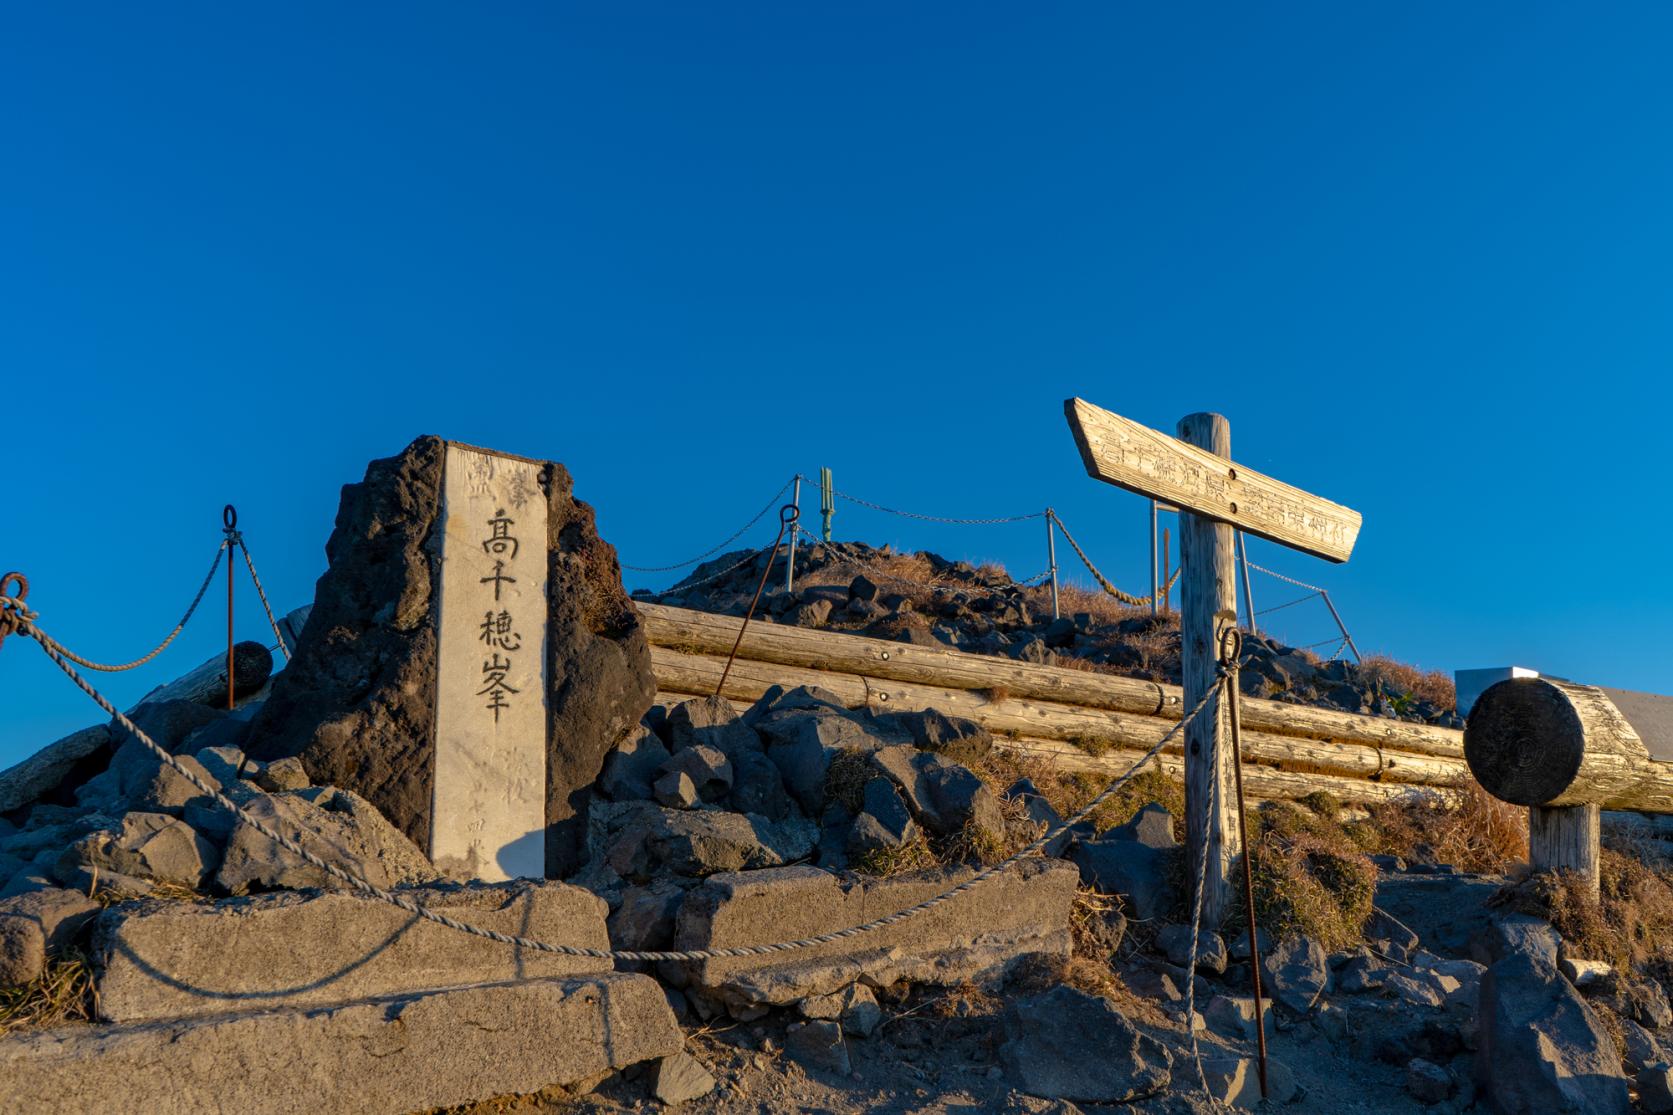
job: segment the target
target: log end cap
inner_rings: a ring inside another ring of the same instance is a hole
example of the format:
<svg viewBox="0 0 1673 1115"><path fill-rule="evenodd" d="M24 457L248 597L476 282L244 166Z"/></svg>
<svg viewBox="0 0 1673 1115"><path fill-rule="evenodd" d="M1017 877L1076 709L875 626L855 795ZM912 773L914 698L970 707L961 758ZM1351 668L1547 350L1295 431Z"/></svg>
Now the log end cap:
<svg viewBox="0 0 1673 1115"><path fill-rule="evenodd" d="M1530 806L1546 804L1560 797L1577 778L1585 751L1585 731L1582 719L1567 695L1558 687L1541 678L1513 678L1496 683L1483 692L1472 709L1464 731L1464 756L1473 775L1488 792L1511 804Z"/></svg>

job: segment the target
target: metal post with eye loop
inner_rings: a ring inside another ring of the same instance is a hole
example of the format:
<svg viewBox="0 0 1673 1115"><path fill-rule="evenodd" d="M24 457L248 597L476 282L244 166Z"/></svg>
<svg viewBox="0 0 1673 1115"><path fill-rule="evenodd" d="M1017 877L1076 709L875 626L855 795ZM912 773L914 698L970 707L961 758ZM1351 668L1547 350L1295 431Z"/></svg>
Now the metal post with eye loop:
<svg viewBox="0 0 1673 1115"><path fill-rule="evenodd" d="M235 507L229 503L223 508L223 529L226 536L227 570L227 710L232 710L235 706L234 689L235 685L234 646L234 556L240 537L237 527L237 513Z"/></svg>
<svg viewBox="0 0 1673 1115"><path fill-rule="evenodd" d="M10 571L0 576L0 645L4 642L5 636L19 629L20 623L33 618L33 614L28 611L25 604L29 591L29 581L20 571Z"/></svg>
<svg viewBox="0 0 1673 1115"><path fill-rule="evenodd" d="M1253 849L1247 828L1242 773L1238 674L1243 638L1234 623L1222 629L1220 640L1220 664L1224 674L1223 687L1228 699L1230 735L1233 752L1233 768L1244 876L1252 988L1257 1031L1259 1078L1263 1100L1268 1095L1266 1033L1261 977L1261 959L1258 946L1253 884Z"/></svg>
<svg viewBox="0 0 1673 1115"><path fill-rule="evenodd" d="M762 571L761 578L715 690L715 696L721 695L745 633L760 599L774 562L782 545L786 530L794 530L799 518L799 508L794 504L786 504L780 508L780 526L769 556Z"/></svg>

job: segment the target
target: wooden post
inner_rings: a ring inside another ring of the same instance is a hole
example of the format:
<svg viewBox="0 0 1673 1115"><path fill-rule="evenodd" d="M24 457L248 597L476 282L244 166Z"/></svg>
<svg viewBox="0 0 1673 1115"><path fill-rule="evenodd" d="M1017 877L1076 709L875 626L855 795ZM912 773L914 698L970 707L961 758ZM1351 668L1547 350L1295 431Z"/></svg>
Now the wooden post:
<svg viewBox="0 0 1673 1115"><path fill-rule="evenodd" d="M1587 880L1593 900L1600 897L1600 808L1596 803L1570 806L1533 806L1529 808L1529 846L1531 867L1535 872L1561 870L1579 873Z"/></svg>
<svg viewBox="0 0 1673 1115"><path fill-rule="evenodd" d="M1226 704L1216 700L1185 732L1186 771L1185 790L1187 872L1194 875L1207 841L1202 925L1215 930L1221 924L1230 896L1230 863L1238 848L1231 788L1235 758L1230 747ZM1181 580L1181 639L1183 702L1187 714L1218 682L1219 637L1224 626L1237 624L1233 526L1182 509L1179 516ZM1230 423L1219 414L1198 412L1179 421L1178 438L1223 458L1230 458Z"/></svg>

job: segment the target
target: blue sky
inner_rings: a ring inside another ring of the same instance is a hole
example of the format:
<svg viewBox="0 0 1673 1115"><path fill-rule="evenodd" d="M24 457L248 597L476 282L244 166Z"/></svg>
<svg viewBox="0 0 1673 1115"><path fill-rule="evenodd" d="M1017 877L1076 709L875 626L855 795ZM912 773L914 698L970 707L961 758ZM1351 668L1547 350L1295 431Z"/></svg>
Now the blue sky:
<svg viewBox="0 0 1673 1115"><path fill-rule="evenodd" d="M1366 523L1353 561L1338 568L1255 542L1255 560L1330 588L1362 646L1437 668L1509 663L1629 688L1673 691L1666 520L1656 512L1673 347L1673 71L1665 64L1673 9L1516 3L1467 5L839 5L12 6L0 39L0 367L6 404L0 567L27 571L43 627L86 655L119 660L146 651L179 618L218 539L220 505L234 501L267 586L285 608L309 600L342 485L423 432L565 461L627 563L660 566L706 549L748 518L791 473L832 466L841 489L898 507L954 516L1014 514L1054 504L1117 582L1142 590L1147 575L1145 502L1085 477L1060 411L1073 394L1166 430L1192 410L1226 413L1241 462L1361 510ZM13 639L0 649L0 765L98 716L35 649ZM1040 525L955 529L844 508L837 533L1038 570L1044 562ZM124 702L213 654L224 627L217 591L192 629L152 667L100 682ZM1296 642L1327 635L1328 617L1301 607L1273 617ZM240 637L260 637L255 598L240 586Z"/></svg>

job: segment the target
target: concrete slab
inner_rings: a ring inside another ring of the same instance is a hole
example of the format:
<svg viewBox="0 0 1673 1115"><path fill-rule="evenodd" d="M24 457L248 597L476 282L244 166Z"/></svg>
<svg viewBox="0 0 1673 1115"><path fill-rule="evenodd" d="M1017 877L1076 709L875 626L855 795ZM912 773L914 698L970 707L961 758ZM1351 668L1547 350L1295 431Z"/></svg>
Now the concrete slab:
<svg viewBox="0 0 1673 1115"><path fill-rule="evenodd" d="M515 948L436 925L385 903L342 892L293 892L224 900L210 904L163 902L108 909L101 915L93 946L103 965L97 994L101 1017L117 1023L264 1008L344 1002L379 995L533 977L550 977L611 971L611 961L567 957ZM431 908L492 930L586 948L608 948L606 902L587 891L563 884L521 881L497 885L449 885L405 889L402 893Z"/></svg>
<svg viewBox="0 0 1673 1115"><path fill-rule="evenodd" d="M893 927L806 950L766 956L709 960L689 966L688 973L696 987L738 1005L787 1004L812 995L829 994L860 981L885 986L902 979L946 985L998 974L1025 956L1070 956L1070 911L1080 878L1078 868L1059 859L1028 860L959 897ZM683 950L759 944L808 937L867 922L934 896L968 878L970 870L938 871L845 884L834 875L808 866L715 875L690 893L681 910L674 947Z"/></svg>
<svg viewBox="0 0 1673 1115"><path fill-rule="evenodd" d="M398 1115L575 1083L623 1066L679 1052L684 1039L659 984L645 975L609 975L471 987L315 1008L255 1012L113 1026L65 1026L0 1040L0 1067L5 1109L40 1115L81 1115L86 1112L200 1115L205 1112L237 1112L241 1115L316 1115L321 1112Z"/></svg>

